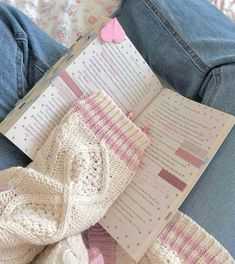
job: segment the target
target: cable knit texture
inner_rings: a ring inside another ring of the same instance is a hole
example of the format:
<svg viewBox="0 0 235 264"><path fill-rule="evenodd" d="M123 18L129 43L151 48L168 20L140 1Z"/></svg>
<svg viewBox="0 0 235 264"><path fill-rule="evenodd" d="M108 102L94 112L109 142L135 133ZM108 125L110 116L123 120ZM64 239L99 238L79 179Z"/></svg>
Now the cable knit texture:
<svg viewBox="0 0 235 264"><path fill-rule="evenodd" d="M14 168L0 172L0 263L14 264L28 263L47 245L51 244L32 261L37 264L46 263L59 264L134 264L134 262L100 225L96 225L85 232L86 247L82 239L81 233L99 220L118 196L124 190L135 174L142 154L149 142L147 136L129 120L106 94L100 92L82 101L78 101L53 131L47 141L38 153L33 163L27 168ZM140 261L139 264L234 264L235 262L226 250L202 228L184 214L177 212L173 218Z"/></svg>
<svg viewBox="0 0 235 264"><path fill-rule="evenodd" d="M128 185L135 174L144 150L149 143L148 137L125 116L110 97L103 92L98 92L84 100L77 102L50 135L46 142L37 154L35 160L26 168L13 168L0 172L0 186L8 190L1 193L0 200L0 263L25 263L31 260L33 256L45 246L59 241L69 236L80 233L96 223L103 217L107 210ZM22 253L25 256L23 260Z"/></svg>
<svg viewBox="0 0 235 264"><path fill-rule="evenodd" d="M35 264L86 264L89 262L87 249L86 248L83 242L81 235L75 235L77 236L72 236L65 239L53 245L48 246L33 262Z"/></svg>
<svg viewBox="0 0 235 264"><path fill-rule="evenodd" d="M139 264L234 264L235 262L229 253L211 236L208 233L192 220L181 212L177 212L160 235L155 241L140 261ZM136 264L131 258L111 237L101 226L98 224L86 231L87 243L87 248L91 247L93 249L98 248L104 257L102 259L98 253L98 258L89 259L89 264ZM63 264L65 263L60 261L50 263ZM78 261L79 259L73 261L73 263L84 263ZM51 260L53 260L54 253L52 249L52 256ZM43 263L47 264L47 262L39 262ZM66 264L70 264L68 261Z"/></svg>
<svg viewBox="0 0 235 264"><path fill-rule="evenodd" d="M178 211L167 225L163 231L156 239L152 245L140 261L139 264L235 264L235 261L222 245L218 242L194 221L184 214ZM95 226L86 231L87 239L87 246L98 247L103 255L106 264L135 264L135 263L120 246L116 244L109 234L99 225Z"/></svg>

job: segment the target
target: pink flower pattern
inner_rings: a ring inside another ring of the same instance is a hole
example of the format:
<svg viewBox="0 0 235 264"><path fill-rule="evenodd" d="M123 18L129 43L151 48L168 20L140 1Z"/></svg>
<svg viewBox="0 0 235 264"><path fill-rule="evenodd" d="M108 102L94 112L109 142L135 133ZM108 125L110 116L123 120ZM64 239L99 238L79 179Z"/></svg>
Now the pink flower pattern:
<svg viewBox="0 0 235 264"><path fill-rule="evenodd" d="M95 23L99 16L111 16L116 9L120 2L120 0L51 0L3 0L1 1L13 5L19 9L27 15L40 27L56 40L62 44L68 47L72 45L76 39L92 25Z"/></svg>
<svg viewBox="0 0 235 264"><path fill-rule="evenodd" d="M37 25L43 29L56 40L67 47L71 46L78 36L79 36L84 32L92 25L93 25L99 16L111 16L116 9L120 2L120 0L44 0L3 0L1 1L13 5L28 15ZM210 0L213 4L221 10L235 22L235 0Z"/></svg>
<svg viewBox="0 0 235 264"><path fill-rule="evenodd" d="M211 0L212 3L225 14L233 21L235 22L235 0Z"/></svg>
<svg viewBox="0 0 235 264"><path fill-rule="evenodd" d="M75 41L77 37L87 30L90 26L94 24L99 16L111 16L116 9L120 2L120 0L44 0L3 0L1 1L13 5L25 13L40 27L60 43L68 47ZM235 0L210 0L210 1L235 22Z"/></svg>
<svg viewBox="0 0 235 264"><path fill-rule="evenodd" d="M76 39L92 25L94 24L99 16L110 16L116 9L120 2L120 0L3 0L1 1L12 5L18 8L31 18L36 24L44 30L56 40L67 47L71 46ZM213 4L226 14L229 18L235 22L235 0L210 0ZM103 259L102 254L94 255L94 249L88 253L90 253L90 257L97 257L97 259L92 259L90 263L103 263ZM90 236L94 240L94 235ZM92 232L91 229L87 232Z"/></svg>

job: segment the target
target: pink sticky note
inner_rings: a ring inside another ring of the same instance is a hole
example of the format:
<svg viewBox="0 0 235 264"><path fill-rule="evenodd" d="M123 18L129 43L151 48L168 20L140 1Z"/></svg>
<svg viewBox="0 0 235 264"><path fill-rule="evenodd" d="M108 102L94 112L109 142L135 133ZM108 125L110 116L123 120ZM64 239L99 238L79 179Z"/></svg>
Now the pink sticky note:
<svg viewBox="0 0 235 264"><path fill-rule="evenodd" d="M150 130L150 127L148 126L144 126L141 130L146 134L148 134Z"/></svg>
<svg viewBox="0 0 235 264"><path fill-rule="evenodd" d="M104 41L110 42L112 41L116 43L121 43L125 38L125 33L123 29L120 24L116 18L114 18L101 30L100 35L101 39Z"/></svg>
<svg viewBox="0 0 235 264"><path fill-rule="evenodd" d="M131 112L127 112L126 115L126 117L130 119L131 121L134 116L134 114L131 110Z"/></svg>

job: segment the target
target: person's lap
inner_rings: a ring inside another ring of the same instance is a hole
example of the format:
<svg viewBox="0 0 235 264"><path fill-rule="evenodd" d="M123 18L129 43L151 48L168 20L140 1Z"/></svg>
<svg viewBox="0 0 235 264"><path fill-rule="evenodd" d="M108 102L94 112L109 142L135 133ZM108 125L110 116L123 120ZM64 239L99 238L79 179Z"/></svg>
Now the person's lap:
<svg viewBox="0 0 235 264"><path fill-rule="evenodd" d="M235 114L235 95L233 91L235 72L235 26L205 0L190 1L176 0L173 6L171 0L126 0L116 15L117 15L127 34L153 69L155 71L168 80L171 85L182 94L193 99L230 113ZM0 56L1 60L0 73L0 122L6 115L44 73L64 52L65 48L51 39L34 25L30 20L17 11L0 3ZM235 196L233 192L235 177L234 151L235 147L235 129L233 129L214 159L193 190L179 209L195 220L218 240L235 256L235 232L234 228ZM30 161L26 156L4 137L0 135L0 170L12 166L26 166ZM216 20L219 27L217 31L211 22Z"/></svg>
<svg viewBox="0 0 235 264"><path fill-rule="evenodd" d="M0 122L4 119L7 114L13 109L15 104L23 97L44 74L60 57L66 49L66 48L50 38L49 36L32 23L32 21L17 10L7 5L0 3L0 59L1 63L0 68ZM30 162L29 158L2 135L0 135L0 169L4 169L13 166L25 166Z"/></svg>
<svg viewBox="0 0 235 264"><path fill-rule="evenodd" d="M131 0L124 1L120 10L116 14L129 37L152 68L156 72L166 79L177 91L187 97L235 115L235 92L234 88L235 72L235 25L206 0L193 0L189 1L175 0L173 5L172 0ZM235 196L234 192L235 182L235 128L228 137L201 178L180 208L180 210L188 215L203 227L225 246L234 257L235 255Z"/></svg>

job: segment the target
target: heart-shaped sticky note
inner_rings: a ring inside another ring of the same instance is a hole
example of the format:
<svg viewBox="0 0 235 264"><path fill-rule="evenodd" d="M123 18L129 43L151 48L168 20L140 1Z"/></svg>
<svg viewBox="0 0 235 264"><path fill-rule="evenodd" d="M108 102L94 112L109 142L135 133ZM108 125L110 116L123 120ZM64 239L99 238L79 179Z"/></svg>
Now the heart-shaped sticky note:
<svg viewBox="0 0 235 264"><path fill-rule="evenodd" d="M105 41L110 42L112 41L116 43L121 43L125 38L125 33L123 29L120 24L116 18L114 18L101 30L100 35L102 40Z"/></svg>

